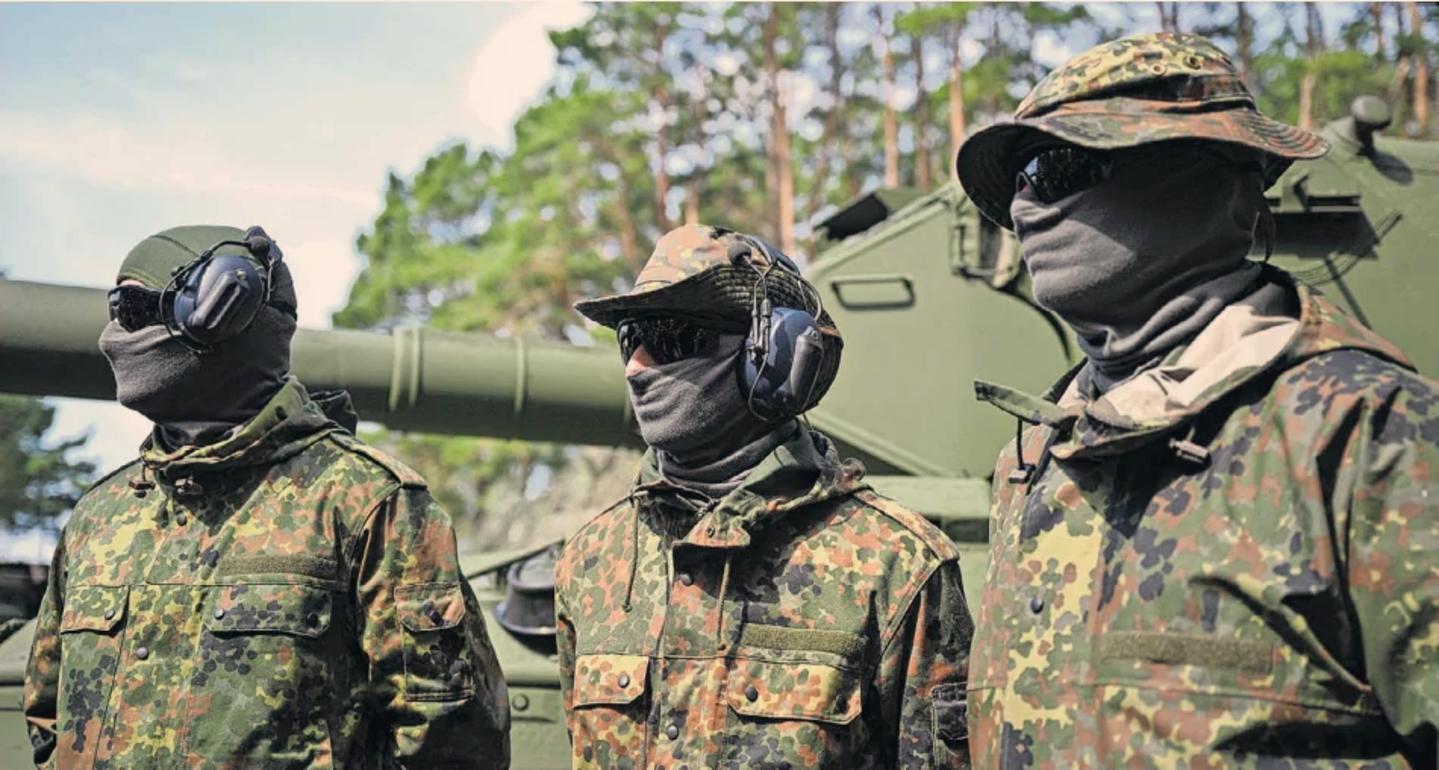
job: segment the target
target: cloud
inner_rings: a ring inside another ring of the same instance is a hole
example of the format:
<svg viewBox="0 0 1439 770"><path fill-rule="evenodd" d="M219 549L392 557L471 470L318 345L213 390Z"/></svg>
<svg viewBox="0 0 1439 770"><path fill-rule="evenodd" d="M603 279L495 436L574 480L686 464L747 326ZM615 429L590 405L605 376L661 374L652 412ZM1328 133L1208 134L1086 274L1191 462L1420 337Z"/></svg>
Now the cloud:
<svg viewBox="0 0 1439 770"><path fill-rule="evenodd" d="M589 6L575 2L537 2L523 5L524 10L505 20L487 36L474 55L468 90L468 104L478 122L475 134L481 141L498 146L509 146L512 140L512 125L516 116L538 96L553 74L555 53L546 31L572 27L586 20L593 12Z"/></svg>
<svg viewBox="0 0 1439 770"><path fill-rule="evenodd" d="M0 111L0 159L18 165L37 165L89 179L97 184L120 189L212 194L226 192L257 196L292 198L319 198L368 211L374 207L377 195L375 188L314 181L311 174L300 176L288 172L285 162L242 158L224 150L237 146L206 126L177 121L169 124L163 132L140 132L114 121L79 115L43 117L23 111Z"/></svg>

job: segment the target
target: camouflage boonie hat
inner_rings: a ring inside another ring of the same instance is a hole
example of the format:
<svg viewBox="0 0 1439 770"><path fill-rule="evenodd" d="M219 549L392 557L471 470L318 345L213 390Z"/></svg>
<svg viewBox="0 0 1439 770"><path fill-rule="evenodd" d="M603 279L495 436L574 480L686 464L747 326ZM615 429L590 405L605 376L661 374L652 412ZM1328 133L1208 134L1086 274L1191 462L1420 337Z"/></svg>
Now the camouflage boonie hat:
<svg viewBox="0 0 1439 770"><path fill-rule="evenodd" d="M724 228L696 224L677 227L661 237L629 292L577 302L574 306L578 312L597 323L614 329L625 318L648 315L678 316L730 333L746 333L750 327L752 305L761 272L770 264L764 254L749 241L759 239ZM814 311L820 293L803 278L785 269L769 270L764 284L772 305ZM818 402L837 375L843 340L831 316L820 307L816 319L830 355L826 355L810 406ZM769 251L780 254L778 247L765 243Z"/></svg>
<svg viewBox="0 0 1439 770"><path fill-rule="evenodd" d="M1133 36L1100 45L1079 54L1041 80L1017 108L1013 118L978 131L963 143L956 159L956 172L966 193L989 219L1012 231L1009 208L1014 192L1019 150L1046 136L1084 147L1106 150L1176 139L1198 139L1242 145L1265 153L1265 186L1271 185L1293 160L1322 157L1329 145L1317 135L1263 116L1228 55L1204 37L1185 34L1155 33Z"/></svg>

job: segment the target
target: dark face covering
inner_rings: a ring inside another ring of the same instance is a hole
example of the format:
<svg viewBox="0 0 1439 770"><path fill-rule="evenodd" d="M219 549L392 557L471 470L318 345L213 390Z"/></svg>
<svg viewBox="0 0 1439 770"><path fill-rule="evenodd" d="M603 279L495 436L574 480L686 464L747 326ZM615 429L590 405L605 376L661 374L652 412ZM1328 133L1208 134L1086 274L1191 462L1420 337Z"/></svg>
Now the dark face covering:
<svg viewBox="0 0 1439 770"><path fill-rule="evenodd" d="M711 498L721 497L740 483L746 473L793 433L795 422L768 423L753 415L738 384L736 362L745 335L722 335L714 353L650 366L627 377L631 401L642 437L657 453L662 474L673 482L696 490Z"/></svg>
<svg viewBox="0 0 1439 770"><path fill-rule="evenodd" d="M1247 259L1263 194L1255 175L1217 156L1194 148L1143 148L1119 156L1110 179L1049 205L1037 199L1031 189L1022 190L1011 203L1011 212L1038 303L1056 313L1076 331L1079 344L1090 361L1094 385L1103 391L1156 361L1203 329L1222 309L1254 288L1261 268Z"/></svg>
<svg viewBox="0 0 1439 770"><path fill-rule="evenodd" d="M287 314L270 307L262 307L251 326L238 337L225 341L212 353L197 355L172 338L164 326L154 325L130 333L111 320L99 338L100 349L110 363L115 376L118 402L155 422L163 442L170 448L211 444L258 413L281 386L290 366L289 349L297 322Z"/></svg>

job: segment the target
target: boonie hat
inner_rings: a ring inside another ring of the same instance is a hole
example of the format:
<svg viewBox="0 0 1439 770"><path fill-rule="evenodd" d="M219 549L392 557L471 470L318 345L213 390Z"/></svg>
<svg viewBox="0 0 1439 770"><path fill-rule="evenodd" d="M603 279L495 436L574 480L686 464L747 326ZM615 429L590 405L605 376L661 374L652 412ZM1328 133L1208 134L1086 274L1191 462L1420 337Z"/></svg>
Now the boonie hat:
<svg viewBox="0 0 1439 770"><path fill-rule="evenodd" d="M1271 185L1294 160L1321 157L1329 147L1317 134L1263 116L1229 56L1206 38L1190 34L1154 33L1128 37L1097 46L1077 55L1042 79L1018 106L1012 119L983 128L963 142L956 159L956 173L966 193L985 216L1012 231L1009 207L1014 194L1019 150L1047 137L1097 150L1128 148L1159 141L1197 139L1241 145L1265 153L1265 186Z"/></svg>
<svg viewBox="0 0 1439 770"><path fill-rule="evenodd" d="M634 285L628 292L577 302L574 306L578 312L597 323L612 328L628 318L650 315L679 317L723 331L742 334L749 329L756 290L763 287L773 306L795 308L813 312L818 292L800 276L789 270L771 266L764 249L756 248L758 238L721 227L691 224L672 229L657 241L654 252L638 274ZM826 354L810 405L818 402L837 376L843 340L831 316L820 307L816 320L819 331L824 335ZM764 246L779 259L788 259L767 242ZM760 281L761 271L767 276Z"/></svg>

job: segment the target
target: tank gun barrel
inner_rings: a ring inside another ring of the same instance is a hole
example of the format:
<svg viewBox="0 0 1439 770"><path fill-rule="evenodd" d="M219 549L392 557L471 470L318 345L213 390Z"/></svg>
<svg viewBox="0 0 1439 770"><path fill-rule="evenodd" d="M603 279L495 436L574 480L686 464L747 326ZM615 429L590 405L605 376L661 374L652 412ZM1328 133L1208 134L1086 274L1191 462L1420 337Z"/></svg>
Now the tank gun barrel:
<svg viewBox="0 0 1439 770"><path fill-rule="evenodd" d="M293 345L293 370L311 390L348 389L362 419L379 422L393 429L439 434L476 435L544 441L606 445L638 444L631 429L622 371L609 349L589 350L568 345L403 327L390 334L349 330L298 330ZM104 290L0 279L0 392L113 400L113 376L96 344L108 316Z"/></svg>

